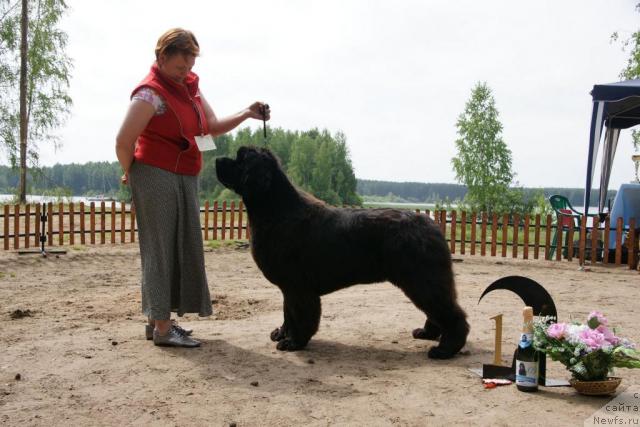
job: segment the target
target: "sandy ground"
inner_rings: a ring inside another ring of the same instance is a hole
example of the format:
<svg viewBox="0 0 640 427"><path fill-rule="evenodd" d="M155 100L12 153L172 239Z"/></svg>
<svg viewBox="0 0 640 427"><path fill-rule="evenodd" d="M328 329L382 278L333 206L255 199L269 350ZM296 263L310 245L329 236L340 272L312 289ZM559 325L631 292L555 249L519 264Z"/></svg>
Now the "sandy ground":
<svg viewBox="0 0 640 427"><path fill-rule="evenodd" d="M514 385L485 390L479 378L467 370L493 360L493 315L504 313L504 361L509 360L508 349L514 348L520 326L522 302L512 292L496 291L477 304L481 291L498 278L515 274L530 277L545 286L554 297L561 319L582 318L592 309L600 309L621 327L620 334L640 342L639 313L640 275L625 268L594 267L588 272L577 271L577 264L459 256L455 268L461 304L467 311L472 329L464 353L449 361L431 361L425 354L432 342L412 340L410 330L423 324L424 316L395 288L388 283L355 287L324 297L321 328L304 352L279 353L267 336L282 321L280 292L263 278L246 249L228 247L206 251L206 264L216 314L208 319L185 315L180 324L196 329L194 335L204 343L199 349L159 348L144 339L139 290L140 262L137 245L75 249L60 257L19 256L13 253L0 253L0 423L8 425L232 425L242 426L271 425L579 425L610 399L579 396L570 388L545 388L535 395L518 392ZM640 386L640 371L618 370L624 380L620 389ZM561 364L551 363L551 377L568 378ZM29 311L25 317L13 319L16 310Z"/></svg>

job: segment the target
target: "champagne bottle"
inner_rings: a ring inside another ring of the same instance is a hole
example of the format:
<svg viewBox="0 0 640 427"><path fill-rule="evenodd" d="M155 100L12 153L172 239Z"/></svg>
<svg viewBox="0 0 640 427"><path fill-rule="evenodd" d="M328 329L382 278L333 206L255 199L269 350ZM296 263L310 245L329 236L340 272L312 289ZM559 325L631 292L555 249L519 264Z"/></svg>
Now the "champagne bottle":
<svg viewBox="0 0 640 427"><path fill-rule="evenodd" d="M537 391L538 387L539 358L539 354L533 347L533 308L528 306L523 309L523 327L516 353L516 364L515 369L516 385L518 390L526 392Z"/></svg>

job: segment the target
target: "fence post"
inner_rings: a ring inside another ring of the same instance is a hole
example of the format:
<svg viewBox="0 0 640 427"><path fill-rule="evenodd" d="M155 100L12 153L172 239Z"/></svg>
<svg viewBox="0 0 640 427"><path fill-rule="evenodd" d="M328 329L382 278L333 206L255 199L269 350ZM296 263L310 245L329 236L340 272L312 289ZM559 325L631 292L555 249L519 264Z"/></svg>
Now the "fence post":
<svg viewBox="0 0 640 427"><path fill-rule="evenodd" d="M523 238L523 259L528 259L529 244L530 222L530 215L526 213L524 221Z"/></svg>
<svg viewBox="0 0 640 427"><path fill-rule="evenodd" d="M615 262L616 265L621 265L622 251L622 244L623 222L623 217L618 217L616 221L616 239Z"/></svg>
<svg viewBox="0 0 640 427"><path fill-rule="evenodd" d="M581 218L580 230L579 245L579 265L584 265L585 259L586 236L587 231L586 224L587 216L583 215Z"/></svg>
<svg viewBox="0 0 640 427"><path fill-rule="evenodd" d="M235 201L231 201L230 210L230 239L233 240L234 238L235 208Z"/></svg>
<svg viewBox="0 0 640 427"><path fill-rule="evenodd" d="M593 218L593 220L591 232L591 262L594 266L595 265L597 261L597 255L598 251L597 244L597 239L599 232L599 222L597 222L596 218Z"/></svg>
<svg viewBox="0 0 640 427"><path fill-rule="evenodd" d="M476 212L472 212L471 229L471 234L470 253L471 255L475 255L476 243L476 236L477 220L477 216Z"/></svg>
<svg viewBox="0 0 640 427"><path fill-rule="evenodd" d="M451 213L451 226L450 233L451 239L450 246L452 255L453 254L455 254L456 244L456 239L457 217L457 213L454 209Z"/></svg>
<svg viewBox="0 0 640 427"><path fill-rule="evenodd" d="M496 213L493 213L492 223L492 227L491 231L492 235L491 248L491 256L495 258L497 251L497 235L498 221L498 217Z"/></svg>
<svg viewBox="0 0 640 427"><path fill-rule="evenodd" d="M130 233L130 242L135 242L136 221L135 210L135 206L133 202L130 205L130 228L131 226Z"/></svg>
<svg viewBox="0 0 640 427"><path fill-rule="evenodd" d="M545 260L550 260L551 256L550 255L551 233L552 222L552 218L550 214L547 214L545 225L545 257L544 255ZM558 249L556 246L556 250Z"/></svg>
<svg viewBox="0 0 640 427"><path fill-rule="evenodd" d="M70 245L74 245L75 241L74 234L75 229L74 218L75 217L74 206L73 202L69 202L69 223L70 237L69 241Z"/></svg>
<svg viewBox="0 0 640 427"><path fill-rule="evenodd" d="M514 214L513 218L513 230L512 253L512 258L516 258L518 257L519 235L519 221L520 219L518 214Z"/></svg>
<svg viewBox="0 0 640 427"><path fill-rule="evenodd" d="M486 254L486 247L487 227L488 217L486 212L482 212L481 227L481 256L485 256Z"/></svg>
<svg viewBox="0 0 640 427"><path fill-rule="evenodd" d="M462 211L461 216L461 238L460 236L461 241L460 252L461 254L465 254L466 240L466 226L467 222L466 217L466 211Z"/></svg>
<svg viewBox="0 0 640 427"><path fill-rule="evenodd" d="M15 204L14 207L14 250L18 250L20 246L19 242L20 228L20 204Z"/></svg>
<svg viewBox="0 0 640 427"><path fill-rule="evenodd" d="M564 242L563 236L564 232L561 223L557 223L559 224L556 224L557 239L556 250L556 261L561 261L562 252L563 248L563 240Z"/></svg>
<svg viewBox="0 0 640 427"><path fill-rule="evenodd" d="M41 206L38 202L35 206L34 232L34 247L38 247L40 240L41 217Z"/></svg>
<svg viewBox="0 0 640 427"><path fill-rule="evenodd" d="M227 201L225 200L222 205L222 224L221 235L221 239L224 240L226 239L226 215L227 205Z"/></svg>
<svg viewBox="0 0 640 427"><path fill-rule="evenodd" d="M502 234L502 258L506 257L507 253L508 236L509 216L510 215L505 214L503 215Z"/></svg>
<svg viewBox="0 0 640 427"><path fill-rule="evenodd" d="M244 206L242 201L243 200L239 201L238 210L238 235L237 237L239 240L242 239L243 219L243 212Z"/></svg>
<svg viewBox="0 0 640 427"><path fill-rule="evenodd" d="M104 201L101 201L100 204L101 209L100 218L101 222L100 231L100 242L101 244L105 244L106 221L106 205Z"/></svg>
<svg viewBox="0 0 640 427"><path fill-rule="evenodd" d="M204 240L207 241L209 240L209 230L208 226L209 222L209 208L210 208L208 199L205 201L204 212Z"/></svg>
<svg viewBox="0 0 640 427"><path fill-rule="evenodd" d="M95 234L96 230L95 223L95 203L91 201L90 206L90 242L91 244L95 244Z"/></svg>
<svg viewBox="0 0 640 427"><path fill-rule="evenodd" d="M4 250L9 250L9 217L10 219L9 205L4 205L3 222L4 228L3 232L4 234Z"/></svg>
<svg viewBox="0 0 640 427"><path fill-rule="evenodd" d="M58 202L58 215L59 237L59 245L62 246L64 245L64 205L62 202Z"/></svg>
<svg viewBox="0 0 640 427"><path fill-rule="evenodd" d="M86 235L85 212L85 204L82 200L80 203L80 234L81 244L84 245L86 244L86 238L85 233Z"/></svg>
<svg viewBox="0 0 640 427"><path fill-rule="evenodd" d="M116 205L115 201L111 201L110 214L110 243L114 245L116 241L115 236L116 230L115 226L116 220Z"/></svg>
<svg viewBox="0 0 640 427"><path fill-rule="evenodd" d="M213 220L213 240L217 240L218 219L218 200L214 201Z"/></svg>
<svg viewBox="0 0 640 427"><path fill-rule="evenodd" d="M47 238L47 242L49 246L53 246L54 245L53 238L53 222L55 217L53 209L53 204L54 203L50 202L47 205L47 231L48 235Z"/></svg>
<svg viewBox="0 0 640 427"><path fill-rule="evenodd" d="M534 259L539 259L540 237L541 216L540 214L536 214L535 221L534 242Z"/></svg>
<svg viewBox="0 0 640 427"><path fill-rule="evenodd" d="M125 243L126 229L125 221L126 217L126 209L125 204L122 200L121 202L120 217L120 243Z"/></svg>
<svg viewBox="0 0 640 427"><path fill-rule="evenodd" d="M573 220L572 218L572 223L569 227L568 234L568 241L567 256L567 260L571 262L574 255L574 240L573 242L574 234L574 227ZM557 225L560 227L560 224Z"/></svg>

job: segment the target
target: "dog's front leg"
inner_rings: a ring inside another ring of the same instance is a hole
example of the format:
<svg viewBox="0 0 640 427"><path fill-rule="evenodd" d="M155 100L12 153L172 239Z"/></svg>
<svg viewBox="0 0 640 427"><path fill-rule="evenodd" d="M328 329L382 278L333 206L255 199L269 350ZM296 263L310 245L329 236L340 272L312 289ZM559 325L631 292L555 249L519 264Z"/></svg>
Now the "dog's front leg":
<svg viewBox="0 0 640 427"><path fill-rule="evenodd" d="M317 332L319 324L321 311L320 297L316 295L301 293L293 293L285 292L284 311L285 321L283 327L279 330L284 333L284 337L278 341L276 348L282 351L295 351L303 349L311 338ZM281 334L274 332L277 337Z"/></svg>
<svg viewBox="0 0 640 427"><path fill-rule="evenodd" d="M284 339L287 335L287 326L290 315L287 313L286 297L283 302L283 308L284 320L282 326L273 330L270 335L270 339L275 342L278 342Z"/></svg>

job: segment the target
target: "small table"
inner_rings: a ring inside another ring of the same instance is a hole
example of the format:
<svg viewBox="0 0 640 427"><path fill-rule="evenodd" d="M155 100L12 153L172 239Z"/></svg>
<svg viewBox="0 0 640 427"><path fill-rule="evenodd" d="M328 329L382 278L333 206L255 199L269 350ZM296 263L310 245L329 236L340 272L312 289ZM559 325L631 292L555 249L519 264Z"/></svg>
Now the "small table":
<svg viewBox="0 0 640 427"><path fill-rule="evenodd" d="M614 200L613 206L609 216L612 230L609 237L609 249L615 249L616 243L616 233L615 229L617 222L617 218L623 217L623 226L628 229L631 218L635 218L637 227L640 226L640 183L629 183L627 184L622 184L619 189ZM622 243L624 244L624 235Z"/></svg>

